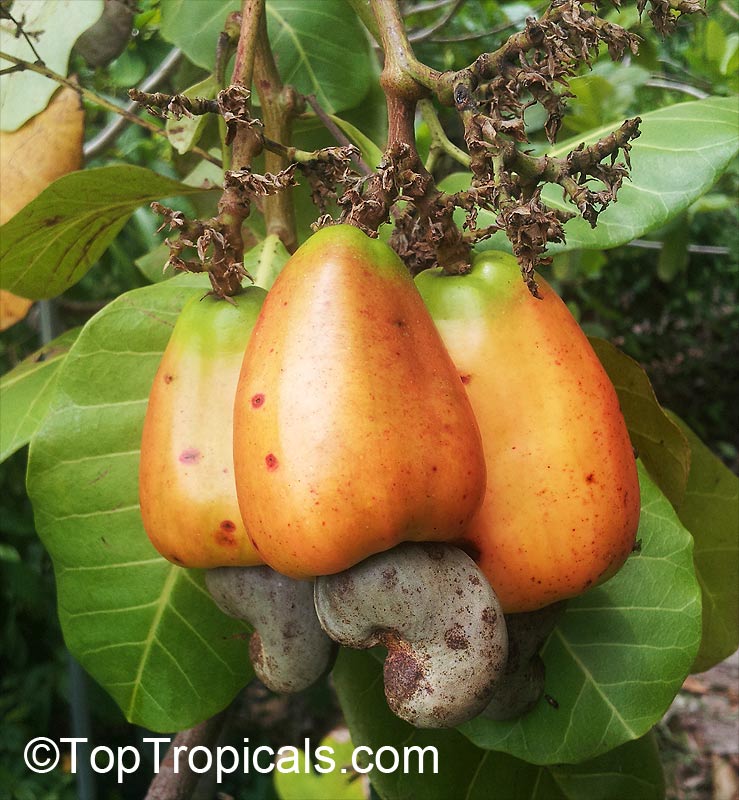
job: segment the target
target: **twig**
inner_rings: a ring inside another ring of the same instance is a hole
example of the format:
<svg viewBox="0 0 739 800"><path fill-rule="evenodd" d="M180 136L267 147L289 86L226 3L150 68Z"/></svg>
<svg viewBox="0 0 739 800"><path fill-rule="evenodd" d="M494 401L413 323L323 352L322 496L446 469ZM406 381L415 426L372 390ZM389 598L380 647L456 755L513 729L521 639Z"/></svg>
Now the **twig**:
<svg viewBox="0 0 739 800"><path fill-rule="evenodd" d="M708 97L709 93L685 83L672 81L668 79L651 78L645 82L646 86L653 88L661 88L676 91L701 99Z"/></svg>
<svg viewBox="0 0 739 800"><path fill-rule="evenodd" d="M228 709L194 727L177 734L160 765L158 773L150 784L145 800L189 800L201 777L201 773L196 773L191 769L187 755L194 747L204 747L211 748L218 740L228 715ZM180 756L175 762L175 752L178 747L184 748L185 757Z"/></svg>
<svg viewBox="0 0 739 800"><path fill-rule="evenodd" d="M332 135L339 145L344 146L352 146L352 143L320 105L314 95L305 95L305 100L325 127ZM373 172L360 155L352 159L363 175L369 175Z"/></svg>
<svg viewBox="0 0 739 800"><path fill-rule="evenodd" d="M414 42L426 40L439 30L445 26L459 10L466 0L454 0L450 8L433 24L417 31L409 33L408 37L409 41Z"/></svg>
<svg viewBox="0 0 739 800"><path fill-rule="evenodd" d="M446 37L435 36L430 39L431 42L443 44L479 40L503 32L520 24L524 20L520 19L515 19L498 25L487 30L470 32L453 36L444 36ZM536 14L539 15L545 6L540 6L533 9Z"/></svg>
<svg viewBox="0 0 739 800"><path fill-rule="evenodd" d="M422 116L428 127L431 135L431 141L429 161L426 165L427 170L431 171L436 159L436 154L444 152L466 168L470 166L470 156L449 140L440 122L431 100L425 99L419 101L419 106Z"/></svg>
<svg viewBox="0 0 739 800"><path fill-rule="evenodd" d="M736 20L739 20L739 14L724 0L720 4L721 9Z"/></svg>
<svg viewBox="0 0 739 800"><path fill-rule="evenodd" d="M102 152L116 140L130 120L122 116L118 116L83 146L84 158L89 159ZM170 75L180 62L183 53L177 48L173 48L156 69L141 85L141 90L147 92L152 90ZM137 103L132 101L125 108L126 112L133 113L137 107Z"/></svg>
<svg viewBox="0 0 739 800"><path fill-rule="evenodd" d="M182 94L172 95L160 92L152 93L133 88L128 93L130 98L137 103L146 106L149 113L164 118L171 114L176 120L184 115L197 116L220 112L218 101L214 99L198 98L192 98Z"/></svg>
<svg viewBox="0 0 739 800"><path fill-rule="evenodd" d="M0 51L0 60L10 61L19 70L28 70L44 76L62 85L72 88L90 102L109 111L116 113L130 122L144 128L154 134L168 138L167 131L125 109L118 106L99 95L80 85L71 79L59 74L42 64L32 63L16 57L10 54ZM208 161L220 167L221 162L199 147L193 147L192 151Z"/></svg>
<svg viewBox="0 0 739 800"><path fill-rule="evenodd" d="M689 244L687 247L688 252L696 254L707 255L728 255L732 252L730 248L723 246ZM631 247L645 249L662 250L665 242L649 240L635 239L626 243L626 246Z"/></svg>
<svg viewBox="0 0 739 800"><path fill-rule="evenodd" d="M405 15L410 16L417 14L433 11L448 5L454 2L454 0L431 0L430 2L417 4L419 5L412 6L404 10Z"/></svg>
<svg viewBox="0 0 739 800"><path fill-rule="evenodd" d="M18 35L22 36L31 49L37 60L38 64L43 65L45 63L36 49L31 39L23 27L25 22L23 19L19 22L13 17L9 10L5 5L0 5L0 18L4 18L9 19L12 23L16 25L16 39Z"/></svg>
<svg viewBox="0 0 739 800"><path fill-rule="evenodd" d="M371 7L370 0L346 0L367 29L378 45L380 42L380 33L378 25Z"/></svg>
<svg viewBox="0 0 739 800"><path fill-rule="evenodd" d="M266 14L262 14L257 32L255 62L255 84L259 95L264 126L264 134L277 141L288 143L291 139L293 117L300 102L298 95L292 87L283 85L273 54L268 35ZM288 252L294 252L298 243L294 203L291 193L278 192L266 196L263 209L267 233L278 235ZM267 150L265 154L265 171L278 173L288 168L287 160L283 155Z"/></svg>

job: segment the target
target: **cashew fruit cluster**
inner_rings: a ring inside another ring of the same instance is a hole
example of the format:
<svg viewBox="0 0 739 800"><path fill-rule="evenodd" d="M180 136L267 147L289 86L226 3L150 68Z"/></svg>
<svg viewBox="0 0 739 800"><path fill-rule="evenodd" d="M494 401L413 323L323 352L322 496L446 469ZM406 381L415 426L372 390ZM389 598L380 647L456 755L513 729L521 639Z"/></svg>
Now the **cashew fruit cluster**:
<svg viewBox="0 0 739 800"><path fill-rule="evenodd" d="M320 229L290 258L268 294L252 286L228 302L196 298L182 310L154 381L147 410L141 449L140 496L143 525L159 553L180 566L209 569L205 582L219 607L255 627L249 649L256 674L275 691L300 691L330 669L338 643L352 647L386 647L385 686L389 705L399 716L420 727L455 726L479 714L500 720L527 712L543 693L544 671L538 652L553 628L562 603L614 574L632 550L639 516L639 491L634 457L615 392L581 329L552 289L539 278L541 300L530 295L511 256L484 253L465 277L427 270L414 281L392 249L349 225Z"/></svg>

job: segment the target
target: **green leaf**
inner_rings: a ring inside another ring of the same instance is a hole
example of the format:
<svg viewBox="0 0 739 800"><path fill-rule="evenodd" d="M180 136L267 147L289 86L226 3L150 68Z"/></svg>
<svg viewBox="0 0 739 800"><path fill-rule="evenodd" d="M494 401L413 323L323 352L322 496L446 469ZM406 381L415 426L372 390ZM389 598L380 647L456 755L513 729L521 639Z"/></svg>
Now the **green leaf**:
<svg viewBox="0 0 739 800"><path fill-rule="evenodd" d="M24 23L24 30L33 32L32 41L37 52L47 67L56 72L66 76L70 53L78 37L98 20L103 10L103 0L88 0L82 3L77 0L15 0L11 11L15 19ZM55 82L39 74L25 70L3 75L0 85L0 128L4 131L14 131L45 108L58 86ZM34 62L38 59L24 37L16 35L16 27L11 21L4 19L0 23L0 50L30 62ZM6 61L2 66L10 66Z"/></svg>
<svg viewBox="0 0 739 800"><path fill-rule="evenodd" d="M382 159L382 150L367 136L352 124L338 116L332 116L331 118L349 139L350 141L360 149L362 157L365 162L371 169L375 169L380 163Z"/></svg>
<svg viewBox="0 0 739 800"><path fill-rule="evenodd" d="M270 234L261 242L244 254L244 265L247 271L253 276L255 284L269 291L271 287L290 255L277 234Z"/></svg>
<svg viewBox="0 0 739 800"><path fill-rule="evenodd" d="M547 673L546 692L558 702L557 710L542 700L530 713L518 720L498 723L479 717L460 728L477 746L502 751L537 764L572 763L596 757L613 748L645 734L665 713L690 669L699 646L701 633L700 592L692 562L692 537L680 523L672 507L640 466L642 505L639 533L641 552L633 554L619 572L606 583L570 601L558 625L542 651Z"/></svg>
<svg viewBox="0 0 739 800"><path fill-rule="evenodd" d="M301 94L314 94L320 105L330 114L356 106L370 89L372 70L370 45L363 28L344 0L323 0L319 3L306 3L299 0L269 0L266 7L270 41L276 54L283 82L294 86Z"/></svg>
<svg viewBox="0 0 739 800"><path fill-rule="evenodd" d="M362 779L344 766L351 764L353 746L345 729L324 737L314 752L316 756L311 760L304 750L290 746L281 748L280 757L284 753L287 758L280 758L274 774L274 782L275 790L280 800L365 800L369 795L369 789L366 778ZM334 765L334 769L329 769L330 764L318 759L319 748L329 748L322 751L323 756L331 759ZM315 770L315 766L321 767L321 773Z"/></svg>
<svg viewBox="0 0 739 800"><path fill-rule="evenodd" d="M372 67L370 46L362 26L344 0L323 0L319 3L309 3L302 0L268 0L266 7L269 36L283 82L292 85L302 94L315 94L319 103L329 114L356 106L369 90ZM241 8L239 0L213 0L207 3L194 3L183 0L161 0L162 36L180 47L193 63L210 70L214 68L216 40L228 14Z"/></svg>
<svg viewBox="0 0 739 800"><path fill-rule="evenodd" d="M662 800L665 795L665 785L660 756L655 736L650 732L641 738L625 744L597 758L579 765L571 766L564 765L550 768L552 776L563 796L570 800L641 800Z"/></svg>
<svg viewBox="0 0 739 800"><path fill-rule="evenodd" d="M172 117L167 118L166 129L169 141L179 154L184 154L197 144L208 120L208 115L200 115L192 116L182 115L179 120ZM219 87L215 77L211 75L181 93L189 98L212 99L216 97Z"/></svg>
<svg viewBox="0 0 739 800"><path fill-rule="evenodd" d="M79 334L80 329L76 328L66 332L38 350L0 378L0 462L28 443L47 412L56 382L57 372L73 343Z"/></svg>
<svg viewBox="0 0 739 800"><path fill-rule="evenodd" d="M241 10L241 0L210 0L206 2L193 3L186 0L160 0L161 18L160 32L163 38L179 47L193 63L210 71L214 70L217 40L229 14Z"/></svg>
<svg viewBox="0 0 739 800"><path fill-rule="evenodd" d="M147 169L135 166L108 166L70 173L56 180L0 229L0 260L2 264L0 287L32 299L55 297L79 281L109 245L138 206L165 197L203 192L202 188L185 185Z"/></svg>
<svg viewBox="0 0 739 800"><path fill-rule="evenodd" d="M695 541L694 558L697 576L702 590L703 604L703 635L699 651L692 668L693 672L705 671L735 652L739 644L739 543L737 532L739 525L739 479L723 464L682 420L670 412L670 417L678 424L686 436L691 448L691 466L684 500L677 507L680 520L693 535Z"/></svg>
<svg viewBox="0 0 739 800"><path fill-rule="evenodd" d="M711 187L731 162L739 149L739 109L735 97L723 98L713 97L670 106L642 115L641 136L634 141L631 153L631 180L624 182L616 202L600 215L595 230L579 217L565 224L566 242L549 246L548 253L577 249L608 249L622 245L659 227L679 214ZM563 156L582 142L590 144L618 127L618 121L558 145L550 155ZM572 210L572 206L563 200L560 186L547 185L541 195L552 208ZM469 187L469 173L453 173L438 184L445 191L456 191ZM477 245L478 249L511 249L504 234L500 232ZM494 224L494 215L482 210L478 217L478 227ZM457 210L454 217L458 224L462 223L465 214Z"/></svg>
<svg viewBox="0 0 739 800"><path fill-rule="evenodd" d="M611 110L615 100L616 88L607 78L596 74L587 74L571 79L569 89L576 96L570 101L568 111L563 120L563 127L568 133L578 134L584 131L588 131L601 124L607 119L612 119Z"/></svg>
<svg viewBox="0 0 739 800"><path fill-rule="evenodd" d="M373 770L369 774L374 787L384 800L448 800L453 797L471 800L623 800L661 800L664 795L664 781L657 748L651 734L617 748L592 761L577 765L537 766L503 753L480 749L455 730L419 730L400 720L389 711L383 693L382 665L369 653L342 649L333 672L336 689L355 744L370 747L374 753L382 747L395 747L402 760L408 755L410 769L390 773ZM436 748L438 771L433 771L433 752Z"/></svg>
<svg viewBox="0 0 739 800"><path fill-rule="evenodd" d="M157 555L143 530L138 503L138 465L141 433L151 382L182 305L208 285L202 276L185 276L123 294L89 321L59 371L56 394L51 411L31 442L27 487L34 509L37 530L54 563L60 620L67 647L83 666L111 694L131 722L156 731L181 730L206 718L225 706L251 676L243 625L220 613L205 589L201 573L176 567Z"/></svg>
<svg viewBox="0 0 739 800"><path fill-rule="evenodd" d="M138 258L134 262L142 274L152 283L158 283L173 277L173 270L170 268L165 271L164 267L168 260L170 255L170 249L166 244L162 242L149 251Z"/></svg>
<svg viewBox="0 0 739 800"><path fill-rule="evenodd" d="M651 477L675 507L681 502L685 494L690 464L690 446L679 426L668 416L657 400L648 377L639 364L605 340L590 337L590 342L616 389L632 442Z"/></svg>
<svg viewBox="0 0 739 800"><path fill-rule="evenodd" d="M673 105L642 115L641 136L634 141L631 153L631 181L625 181L618 195L618 200L599 216L597 228L593 230L582 218L573 219L565 225L568 249L588 248L605 249L623 244L661 226L684 210L713 185L735 156L739 148L739 109L735 98L710 98ZM558 145L550 154L562 157L582 142L592 143L619 126L615 123ZM561 187L548 186L542 195L553 208L572 209L563 199Z"/></svg>

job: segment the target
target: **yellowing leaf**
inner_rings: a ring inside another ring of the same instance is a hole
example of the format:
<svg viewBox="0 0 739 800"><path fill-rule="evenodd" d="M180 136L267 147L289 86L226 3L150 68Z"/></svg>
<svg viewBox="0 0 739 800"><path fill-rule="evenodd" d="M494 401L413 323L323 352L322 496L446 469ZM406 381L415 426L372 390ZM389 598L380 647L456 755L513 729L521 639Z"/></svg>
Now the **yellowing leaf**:
<svg viewBox="0 0 739 800"><path fill-rule="evenodd" d="M0 224L4 224L55 180L61 176L80 168L82 160L84 117L78 94L70 88L63 88L55 96L47 108L16 131L9 133L0 131L0 168L3 178L0 188Z"/></svg>
<svg viewBox="0 0 739 800"><path fill-rule="evenodd" d="M57 178L81 167L84 124L84 113L77 93L69 88L62 88L43 112L35 116L19 129L9 133L0 131L0 172L3 177L0 187L0 225L5 223ZM0 289L0 331L5 330L25 317L33 301Z"/></svg>
<svg viewBox="0 0 739 800"><path fill-rule="evenodd" d="M25 317L32 304L31 300L15 295L5 290L0 290L0 331L4 331L11 326Z"/></svg>

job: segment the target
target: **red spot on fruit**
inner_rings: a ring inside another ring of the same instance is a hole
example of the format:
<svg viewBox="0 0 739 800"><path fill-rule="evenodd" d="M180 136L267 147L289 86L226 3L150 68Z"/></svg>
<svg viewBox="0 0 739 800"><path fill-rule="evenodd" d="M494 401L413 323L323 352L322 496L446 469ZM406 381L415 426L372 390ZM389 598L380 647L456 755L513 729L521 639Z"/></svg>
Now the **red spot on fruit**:
<svg viewBox="0 0 739 800"><path fill-rule="evenodd" d="M251 404L253 408L257 408L261 407L264 403L264 394L260 393L254 395L251 400Z"/></svg>
<svg viewBox="0 0 739 800"><path fill-rule="evenodd" d="M586 477L586 483L591 484L595 482L595 478L593 473L589 473Z"/></svg>
<svg viewBox="0 0 739 800"><path fill-rule="evenodd" d="M275 455L270 452L265 458L265 463L268 470L272 471L278 468L278 461Z"/></svg>
<svg viewBox="0 0 739 800"><path fill-rule="evenodd" d="M461 378L462 383L466 385L470 383L472 375L468 374L463 374L465 375L460 375L460 380Z"/></svg>
<svg viewBox="0 0 739 800"><path fill-rule="evenodd" d="M164 377L164 383L169 384L174 380L174 376L170 374L165 374Z"/></svg>
<svg viewBox="0 0 739 800"><path fill-rule="evenodd" d="M202 456L201 452L197 449L193 448L189 448L182 451L179 457L179 462L187 464L197 464L200 460Z"/></svg>
<svg viewBox="0 0 739 800"><path fill-rule="evenodd" d="M220 525L218 530L215 532L214 537L217 544L224 547L231 547L236 545L236 538L233 533L237 526L230 520L224 520Z"/></svg>

